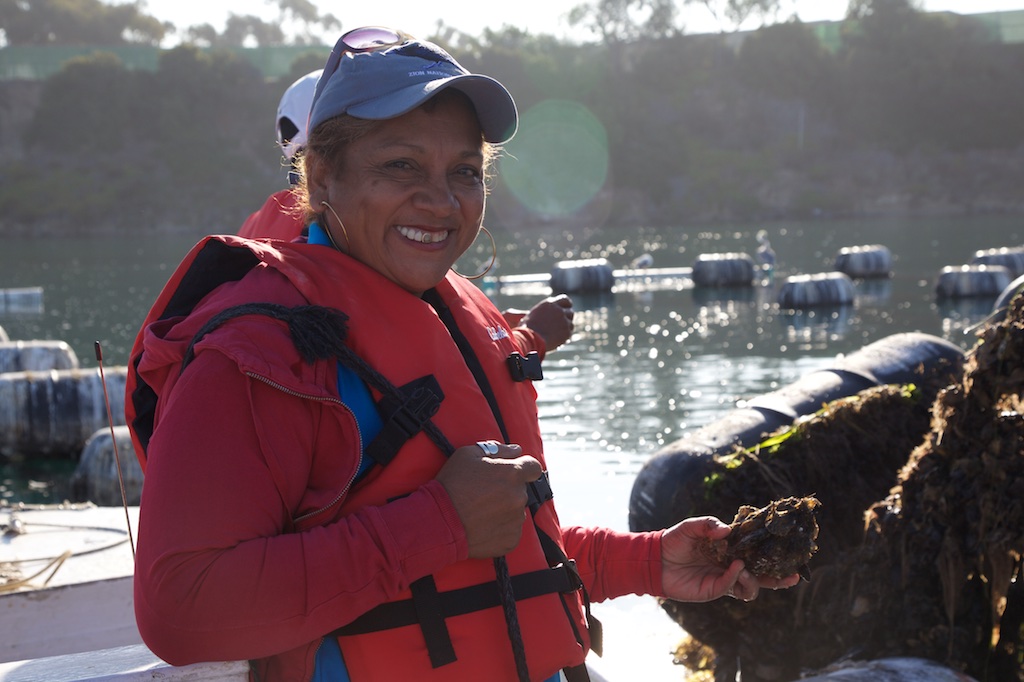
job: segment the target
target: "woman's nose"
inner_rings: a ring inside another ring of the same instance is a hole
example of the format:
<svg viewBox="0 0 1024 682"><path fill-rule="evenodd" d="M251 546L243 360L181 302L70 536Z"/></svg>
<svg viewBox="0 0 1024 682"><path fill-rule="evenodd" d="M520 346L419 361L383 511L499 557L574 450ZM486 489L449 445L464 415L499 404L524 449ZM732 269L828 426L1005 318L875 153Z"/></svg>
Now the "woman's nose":
<svg viewBox="0 0 1024 682"><path fill-rule="evenodd" d="M443 214L451 213L459 210L461 204L454 189L446 179L436 179L424 182L417 192L414 199L419 205L432 211Z"/></svg>

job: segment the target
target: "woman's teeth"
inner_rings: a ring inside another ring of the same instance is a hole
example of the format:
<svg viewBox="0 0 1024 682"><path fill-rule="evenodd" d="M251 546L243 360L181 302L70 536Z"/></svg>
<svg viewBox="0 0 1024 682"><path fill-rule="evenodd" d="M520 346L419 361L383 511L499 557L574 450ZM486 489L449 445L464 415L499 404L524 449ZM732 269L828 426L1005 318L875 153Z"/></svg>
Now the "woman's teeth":
<svg viewBox="0 0 1024 682"><path fill-rule="evenodd" d="M449 234L448 230L437 232L429 232L413 228L398 225L397 230L406 238L418 242L426 244L440 242L446 239Z"/></svg>

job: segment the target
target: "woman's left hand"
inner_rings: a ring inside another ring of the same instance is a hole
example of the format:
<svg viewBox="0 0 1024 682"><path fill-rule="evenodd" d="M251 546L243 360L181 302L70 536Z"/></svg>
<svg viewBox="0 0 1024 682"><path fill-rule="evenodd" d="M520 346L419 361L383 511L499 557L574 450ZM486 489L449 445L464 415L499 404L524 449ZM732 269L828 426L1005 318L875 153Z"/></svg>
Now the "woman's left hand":
<svg viewBox="0 0 1024 682"><path fill-rule="evenodd" d="M529 328L540 334L544 341L547 351L551 351L568 341L572 336L574 329L574 312L571 298L563 293L556 296L547 298L532 307L520 320L518 324Z"/></svg>
<svg viewBox="0 0 1024 682"><path fill-rule="evenodd" d="M715 517L693 517L685 520L666 530L662 537L662 578L664 595L672 600L692 602L707 602L727 595L745 601L756 599L760 588L776 589L793 587L800 579L798 573L784 578L758 577L745 570L743 562L737 558L726 569L705 555L698 546L702 540L719 540L728 536L732 529Z"/></svg>

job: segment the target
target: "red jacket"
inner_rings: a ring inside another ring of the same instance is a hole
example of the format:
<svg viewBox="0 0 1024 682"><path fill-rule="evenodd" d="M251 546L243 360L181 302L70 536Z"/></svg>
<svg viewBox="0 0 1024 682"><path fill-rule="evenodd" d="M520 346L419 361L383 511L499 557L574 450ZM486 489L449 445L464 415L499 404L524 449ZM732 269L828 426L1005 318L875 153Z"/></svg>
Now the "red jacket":
<svg viewBox="0 0 1024 682"><path fill-rule="evenodd" d="M452 399L468 388L464 367L456 373L429 327L438 320L428 305L348 257L321 246L259 242L215 236L197 246L160 296L132 352L133 375L129 380L129 420L146 473L140 523L135 584L137 620L145 642L161 657L176 665L203 660L258 659L256 668L273 679L308 680L319 639L380 604L405 597L410 583L427 575L437 576L440 590L464 573L474 574L461 524L446 491L432 477L443 460L397 460L353 489L349 487L359 462L360 434L351 412L337 398L335 361L303 362L284 323L258 314L236 318L200 338L184 373L180 368L195 335L214 313L241 302L273 302L289 307L311 303L352 310L348 343L360 356L415 358L386 369L397 386L411 373L441 377L446 398L434 420L456 447L499 435L482 399ZM629 593L660 594L660 533L628 534L585 528L560 529L549 501L546 521L578 568L593 601ZM515 346L500 315L474 286L454 277L437 287L444 297L494 328L494 357L483 359L493 369ZM585 655L585 649L547 656L551 610L536 611L522 601L522 624L532 673L545 676ZM532 406L532 385L509 381L497 393L511 392L501 410L510 423L511 439L543 462L534 409L526 420L515 405ZM158 394L151 437L137 421L149 387ZM514 670L500 657L492 670L474 669L480 679L514 679ZM524 547L508 556L513 574L536 557ZM195 275L231 280L206 296ZM360 656L341 638L346 660L357 665ZM430 451L421 433L406 446ZM381 328L389 330L387 351L378 351ZM370 646L367 661L383 649ZM547 669L558 656L571 658ZM453 639L465 633L454 624ZM364 315L376 310L372 324Z"/></svg>

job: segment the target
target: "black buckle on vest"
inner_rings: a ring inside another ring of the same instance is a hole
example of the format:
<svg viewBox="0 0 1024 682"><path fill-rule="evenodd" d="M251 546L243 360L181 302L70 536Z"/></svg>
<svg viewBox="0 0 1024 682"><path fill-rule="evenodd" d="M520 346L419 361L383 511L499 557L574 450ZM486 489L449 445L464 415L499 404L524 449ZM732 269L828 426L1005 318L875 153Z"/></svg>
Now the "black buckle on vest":
<svg viewBox="0 0 1024 682"><path fill-rule="evenodd" d="M381 465L387 465L407 441L422 430L424 426L438 410L444 395L438 382L432 375L427 375L404 385L399 389L406 397L402 403L389 396L385 396L378 405L383 422L382 428L378 436L365 448L365 454Z"/></svg>
<svg viewBox="0 0 1024 682"><path fill-rule="evenodd" d="M527 484L528 502L528 506L532 513L536 513L540 506L553 498L553 494L550 483L548 472L544 470L540 478Z"/></svg>
<svg viewBox="0 0 1024 682"><path fill-rule="evenodd" d="M540 356L536 351L531 351L525 356L516 351L510 354L506 360L513 380L517 382L528 380L538 381L543 379Z"/></svg>
<svg viewBox="0 0 1024 682"><path fill-rule="evenodd" d="M568 577L569 581L569 589L565 590L565 593L571 593L581 590L584 586L583 582L574 559L569 559L555 567L563 569Z"/></svg>

